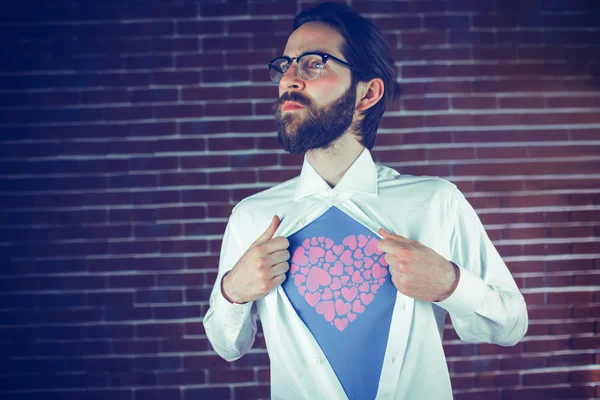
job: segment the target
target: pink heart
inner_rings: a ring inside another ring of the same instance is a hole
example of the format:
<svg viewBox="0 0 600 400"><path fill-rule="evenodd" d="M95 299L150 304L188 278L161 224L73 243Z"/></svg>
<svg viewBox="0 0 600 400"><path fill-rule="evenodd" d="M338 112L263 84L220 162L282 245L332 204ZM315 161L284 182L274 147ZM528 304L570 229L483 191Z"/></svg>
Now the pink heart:
<svg viewBox="0 0 600 400"><path fill-rule="evenodd" d="M309 292L304 296L306 300L311 306L311 307L315 307L319 302L321 300L321 296L319 292L311 293Z"/></svg>
<svg viewBox="0 0 600 400"><path fill-rule="evenodd" d="M382 267L381 268L379 264L374 264L372 268L373 278L375 278L375 279L384 277L387 273L387 269Z"/></svg>
<svg viewBox="0 0 600 400"><path fill-rule="evenodd" d="M350 311L351 309L351 305L347 303L340 299L337 299L335 303L335 309L338 315L344 315Z"/></svg>
<svg viewBox="0 0 600 400"><path fill-rule="evenodd" d="M336 245L332 239L322 236L303 240L302 247L295 249L291 262L290 273L294 283L309 306L313 307L318 314L340 331L344 330L349 324L357 319L357 315L365 311L367 305L373 301L375 294L383 283L388 272L383 261L383 256L374 256L374 254L383 254L376 250L378 240L370 235L351 235L344 238L341 245ZM373 256L379 263L373 259L368 256Z"/></svg>
<svg viewBox="0 0 600 400"><path fill-rule="evenodd" d="M296 274L294 278L294 282L296 286L300 286L300 284L306 281L306 277L304 275L300 274Z"/></svg>
<svg viewBox="0 0 600 400"><path fill-rule="evenodd" d="M312 264L315 264L319 259L323 257L325 253L323 249L319 247L312 247L309 251L309 259Z"/></svg>
<svg viewBox="0 0 600 400"><path fill-rule="evenodd" d="M354 261L352 258L352 252L349 250L347 250L341 255L340 260L346 265L352 265Z"/></svg>
<svg viewBox="0 0 600 400"><path fill-rule="evenodd" d="M365 254L368 256L370 256L375 253L382 254L377 249L378 240L375 238L371 238L367 244L365 248Z"/></svg>
<svg viewBox="0 0 600 400"><path fill-rule="evenodd" d="M350 288L344 287L341 291L342 296L349 302L353 300L358 294L358 289L355 287Z"/></svg>
<svg viewBox="0 0 600 400"><path fill-rule="evenodd" d="M343 239L342 243L347 246L352 250L355 250L357 245L357 243L356 236L352 235L351 236L347 236L347 237Z"/></svg>
<svg viewBox="0 0 600 400"><path fill-rule="evenodd" d="M308 275L307 281L306 283L308 290L313 292L317 290L321 286L328 286L331 282L331 278L330 274L322 269L317 267L313 267L310 271Z"/></svg>
<svg viewBox="0 0 600 400"><path fill-rule="evenodd" d="M361 301L366 305L367 305L373 301L374 295L372 294L366 294L364 293L360 295L360 297Z"/></svg>
<svg viewBox="0 0 600 400"><path fill-rule="evenodd" d="M385 267L389 266L389 265L385 259L385 254L380 257L379 261L382 266L387 266Z"/></svg>
<svg viewBox="0 0 600 400"><path fill-rule="evenodd" d="M292 258L292 262L300 266L306 266L310 260L306 257L305 253L305 249L301 247L298 247L295 251L293 256Z"/></svg>
<svg viewBox="0 0 600 400"><path fill-rule="evenodd" d="M335 314L334 304L333 301L322 301L316 306L316 310L318 314L324 315L326 321L329 322L333 321Z"/></svg>
<svg viewBox="0 0 600 400"><path fill-rule="evenodd" d="M347 327L348 323L348 319L346 318L336 318L335 320L335 324L336 328L340 331L342 331Z"/></svg>
<svg viewBox="0 0 600 400"><path fill-rule="evenodd" d="M361 234L359 234L358 237L358 246L361 248L365 247L366 244L368 240L368 238Z"/></svg>

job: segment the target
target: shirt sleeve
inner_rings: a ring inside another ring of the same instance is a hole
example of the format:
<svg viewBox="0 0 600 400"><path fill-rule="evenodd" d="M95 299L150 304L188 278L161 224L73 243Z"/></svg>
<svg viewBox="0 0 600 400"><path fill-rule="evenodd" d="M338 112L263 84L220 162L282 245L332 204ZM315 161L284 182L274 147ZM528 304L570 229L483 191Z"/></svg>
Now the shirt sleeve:
<svg viewBox="0 0 600 400"><path fill-rule="evenodd" d="M459 266L460 274L458 285L452 295L437 304L449 312L454 328L461 339L468 342L479 342L492 343L505 346L512 346L522 339L528 327L528 316L525 302L510 272L489 238L479 218L462 193L455 189L452 205L455 218L451 235L450 248L453 262Z"/></svg>
<svg viewBox="0 0 600 400"><path fill-rule="evenodd" d="M249 351L254 342L257 330L257 314L256 307L253 302L242 304L232 304L223 295L221 289L221 283L224 275L229 272L244 253L231 219L230 219L223 238L217 278L209 299L209 308L204 317L203 322L207 337L216 352L227 361L233 361L240 358Z"/></svg>

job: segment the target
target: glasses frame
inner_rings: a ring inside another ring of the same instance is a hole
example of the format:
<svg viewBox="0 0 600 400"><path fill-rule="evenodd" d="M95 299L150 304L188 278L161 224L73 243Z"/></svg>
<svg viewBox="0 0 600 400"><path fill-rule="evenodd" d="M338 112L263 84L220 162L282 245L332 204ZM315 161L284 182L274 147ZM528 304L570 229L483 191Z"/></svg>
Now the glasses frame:
<svg viewBox="0 0 600 400"><path fill-rule="evenodd" d="M283 77L287 71L283 71L279 68L273 65L276 61L280 59L284 59L288 61L290 68L294 60L299 65L300 60L304 57L310 55L317 55L321 57L324 65L326 64L329 59L331 59L339 63L356 72L359 71L346 62L332 55L327 53L317 52L306 52L296 57L280 56L272 60L268 64L269 70L273 69L278 70L278 72L282 73L282 77L280 78L279 82L272 82L278 84ZM320 77L321 72L322 68L317 76L313 78L305 79L300 73L301 69L298 68L299 71L298 76L302 79L306 81L315 79Z"/></svg>

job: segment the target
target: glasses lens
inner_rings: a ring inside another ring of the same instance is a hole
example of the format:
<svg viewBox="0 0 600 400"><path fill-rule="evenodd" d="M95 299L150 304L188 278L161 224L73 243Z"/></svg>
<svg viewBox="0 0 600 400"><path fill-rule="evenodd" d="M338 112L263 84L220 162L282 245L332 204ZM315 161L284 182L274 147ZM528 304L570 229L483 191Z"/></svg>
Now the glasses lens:
<svg viewBox="0 0 600 400"><path fill-rule="evenodd" d="M301 58L299 62L299 74L303 79L308 80L317 78L320 74L324 66L324 64L321 56L317 55L306 55Z"/></svg>
<svg viewBox="0 0 600 400"><path fill-rule="evenodd" d="M278 84L285 73L289 67L287 59L283 58L278 58L271 63L270 70L270 75L272 82L276 83Z"/></svg>

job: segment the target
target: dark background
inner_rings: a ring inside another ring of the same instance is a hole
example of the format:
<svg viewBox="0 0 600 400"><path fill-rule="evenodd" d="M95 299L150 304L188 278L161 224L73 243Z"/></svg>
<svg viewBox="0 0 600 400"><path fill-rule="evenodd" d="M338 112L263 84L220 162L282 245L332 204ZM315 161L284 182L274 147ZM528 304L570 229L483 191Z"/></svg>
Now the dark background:
<svg viewBox="0 0 600 400"><path fill-rule="evenodd" d="M212 352L201 323L216 274L221 237L232 208L240 199L297 175L302 159L283 154L276 141L270 108L278 89L270 83L265 63L282 52L295 14L315 2L295 1L50 1L2 2L0 10L0 386L3 399L251 399L268 397L269 366L261 334L252 352L230 365ZM515 347L462 343L449 328L444 343L457 399L499 399L596 398L600 396L600 261L600 1L590 0L451 0L351 1L347 3L380 26L393 48L403 92L402 100L393 105L381 122L374 158L407 174L439 175L457 184L476 209L527 299L530 321L528 335Z"/></svg>

